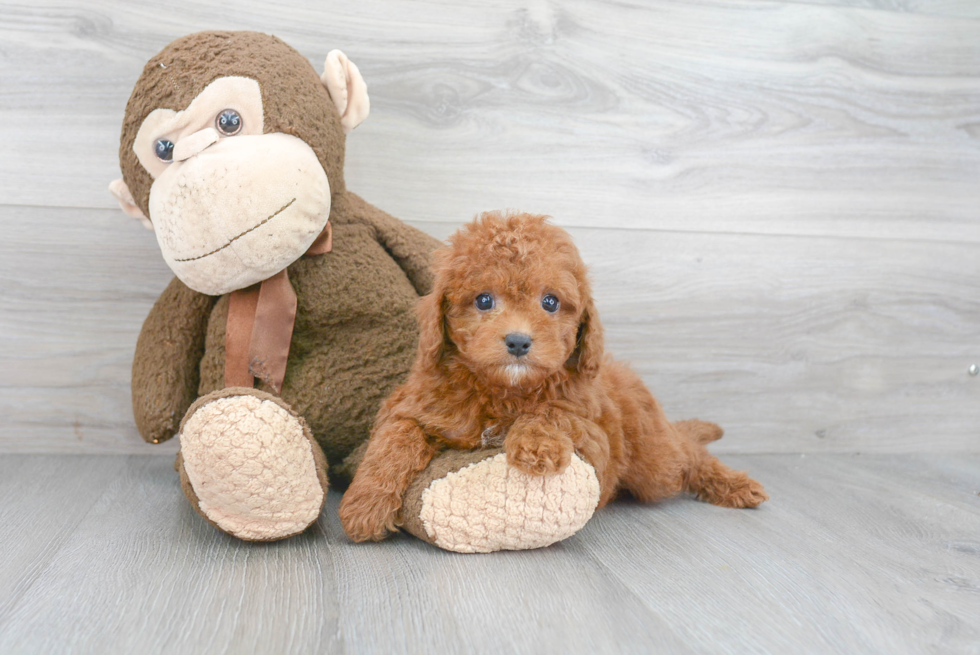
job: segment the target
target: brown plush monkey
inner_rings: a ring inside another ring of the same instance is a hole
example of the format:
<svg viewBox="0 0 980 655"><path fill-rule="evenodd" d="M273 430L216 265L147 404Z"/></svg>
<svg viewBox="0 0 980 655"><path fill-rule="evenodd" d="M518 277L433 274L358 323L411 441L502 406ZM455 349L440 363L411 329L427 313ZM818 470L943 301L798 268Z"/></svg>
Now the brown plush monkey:
<svg viewBox="0 0 980 655"><path fill-rule="evenodd" d="M133 368L133 406L138 429L145 440L157 444L179 433L181 450L176 463L185 493L202 516L222 530L246 540L275 540L299 533L318 518L325 499L328 460L339 480L349 479L382 399L408 374L418 335L414 313L417 298L430 289L429 254L440 243L346 191L343 175L345 137L369 114L368 90L356 66L337 50L330 53L320 76L303 56L275 37L251 32L204 32L177 39L147 63L127 105L120 146L121 179L109 185L125 212L154 229L163 257L177 276L156 302L140 333ZM488 501L481 496L479 511L507 501L524 526L490 526L471 508L465 520L441 510L448 493L482 486L495 459L490 451L437 460L408 493L401 522L413 534L448 549L485 550L543 545L578 530L561 511L543 514L545 540L540 539L542 511L532 503L526 507L537 519L529 523L519 516L527 490L515 483ZM591 481L569 489L589 503ZM452 544L437 535L452 521ZM467 480L452 472L475 462Z"/></svg>

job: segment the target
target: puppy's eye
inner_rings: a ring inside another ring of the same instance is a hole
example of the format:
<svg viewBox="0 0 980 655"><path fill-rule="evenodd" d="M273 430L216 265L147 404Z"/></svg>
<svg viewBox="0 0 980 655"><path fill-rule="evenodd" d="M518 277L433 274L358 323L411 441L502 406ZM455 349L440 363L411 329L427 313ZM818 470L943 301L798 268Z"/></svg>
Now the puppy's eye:
<svg viewBox="0 0 980 655"><path fill-rule="evenodd" d="M154 150L155 154L161 161L169 163L173 158L173 150L174 146L173 142L167 139L158 139L154 145Z"/></svg>
<svg viewBox="0 0 980 655"><path fill-rule="evenodd" d="M239 113L233 109L224 109L216 118L216 129L225 136L232 136L236 134L241 130L243 122Z"/></svg>
<svg viewBox="0 0 980 655"><path fill-rule="evenodd" d="M541 305L544 309L550 313L554 313L559 309L560 303L557 297L553 295L549 294L542 297Z"/></svg>
<svg viewBox="0 0 980 655"><path fill-rule="evenodd" d="M494 306L494 299L492 295L488 293L481 293L475 300L475 304L478 309L484 311L492 309Z"/></svg>

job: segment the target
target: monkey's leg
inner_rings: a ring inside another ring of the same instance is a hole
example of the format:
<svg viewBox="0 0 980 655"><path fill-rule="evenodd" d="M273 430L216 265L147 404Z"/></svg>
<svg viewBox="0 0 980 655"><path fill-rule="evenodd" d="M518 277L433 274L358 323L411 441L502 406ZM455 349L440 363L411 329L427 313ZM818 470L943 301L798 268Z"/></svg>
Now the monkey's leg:
<svg viewBox="0 0 980 655"><path fill-rule="evenodd" d="M459 552L485 552L532 549L547 546L569 537L579 531L592 516L598 503L600 488L594 469L574 453L569 466L560 474L544 476L530 475L508 465L503 448L468 451L447 450L440 453L412 484L404 496L398 523L402 528L419 538L444 549Z"/></svg>
<svg viewBox="0 0 980 655"><path fill-rule="evenodd" d="M179 428L180 449L175 466L180 473L182 488L194 507L208 521L225 532L247 541L274 541L301 533L318 518L325 502L327 486L327 461L304 420L279 398L263 392L246 388L228 388L203 396L190 407Z"/></svg>

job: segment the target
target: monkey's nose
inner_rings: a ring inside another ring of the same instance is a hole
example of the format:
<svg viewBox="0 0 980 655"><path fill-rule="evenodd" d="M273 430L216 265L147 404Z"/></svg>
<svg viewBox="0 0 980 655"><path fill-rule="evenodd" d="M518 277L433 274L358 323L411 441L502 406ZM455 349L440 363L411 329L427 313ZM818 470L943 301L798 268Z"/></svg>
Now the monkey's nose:
<svg viewBox="0 0 980 655"><path fill-rule="evenodd" d="M189 135L178 140L173 149L173 161L183 161L201 152L218 141L219 137L218 133L214 128L209 127Z"/></svg>
<svg viewBox="0 0 980 655"><path fill-rule="evenodd" d="M529 335L522 333L510 333L504 339L509 353L517 357L521 357L527 354L532 344L532 340Z"/></svg>

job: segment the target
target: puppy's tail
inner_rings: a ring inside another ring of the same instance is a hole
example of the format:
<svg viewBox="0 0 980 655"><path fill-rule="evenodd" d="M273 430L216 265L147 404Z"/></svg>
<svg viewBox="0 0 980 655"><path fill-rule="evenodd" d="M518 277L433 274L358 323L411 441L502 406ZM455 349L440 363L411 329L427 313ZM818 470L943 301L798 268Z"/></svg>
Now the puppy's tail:
<svg viewBox="0 0 980 655"><path fill-rule="evenodd" d="M699 444L705 444L720 439L724 433L723 429L717 424L697 419L679 421L674 423L674 427L680 432L685 435L693 442Z"/></svg>

